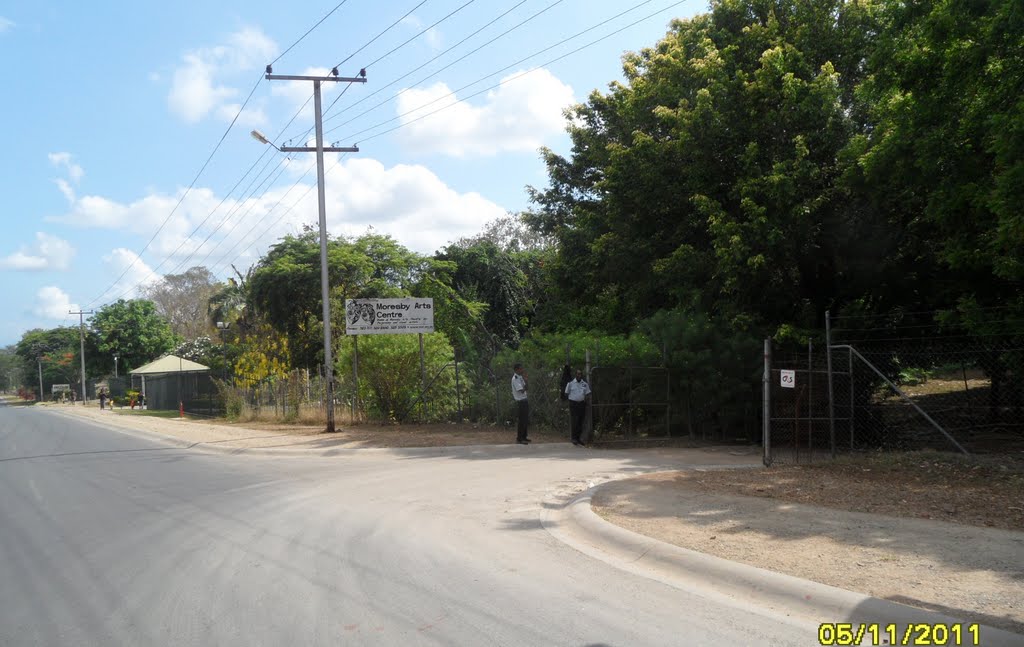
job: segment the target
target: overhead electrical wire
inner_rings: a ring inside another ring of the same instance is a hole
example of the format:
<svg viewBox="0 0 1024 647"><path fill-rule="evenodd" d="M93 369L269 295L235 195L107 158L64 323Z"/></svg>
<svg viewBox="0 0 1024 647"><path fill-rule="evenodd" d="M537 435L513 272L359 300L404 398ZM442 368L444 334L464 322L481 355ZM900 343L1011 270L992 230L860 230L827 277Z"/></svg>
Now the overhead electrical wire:
<svg viewBox="0 0 1024 647"><path fill-rule="evenodd" d="M326 131L331 132L347 124L395 99L411 89L434 77L490 45L565 1L566 0L558 0L482 44L441 68L415 82L408 88L403 89L394 95L365 110L355 117ZM523 3L521 2L510 9L440 54L376 91L363 99L367 99L400 81L429 64L473 37L481 31L509 13ZM338 117L363 101L358 101L348 108L324 119L325 123Z"/></svg>
<svg viewBox="0 0 1024 647"><path fill-rule="evenodd" d="M679 5L684 4L685 0L680 0L674 3L575 49L476 92L443 107L381 132L362 138L362 141L368 141L389 133L455 106L464 101L504 85L586 49L615 35ZM540 54L572 40L629 12L652 1L646 0L628 10L599 23L561 41L521 59L499 70L478 79L442 96L438 97L427 103L354 133L342 139L348 140L420 111L427 107L445 99L455 96L460 92L481 82L504 72Z"/></svg>
<svg viewBox="0 0 1024 647"><path fill-rule="evenodd" d="M259 85L263 78L262 74L258 80L211 152L204 163L187 188L181 195L173 208L154 233L141 251L137 253L129 264L113 283L85 306L89 307L98 302L102 296L113 289L128 273L151 245L173 216L191 191L217 152L232 129Z"/></svg>
<svg viewBox="0 0 1024 647"><path fill-rule="evenodd" d="M430 105L436 102L474 85L482 81L497 75L523 62L581 36L639 8L652 2L654 0L646 0L624 11L619 13L576 34L560 41L550 46L536 52L516 62L488 75L484 76L452 93L415 109L397 117L375 125L356 134L360 134L372 130L409 114L417 112ZM678 6L682 1L667 6L649 15L642 18L586 44L551 60L541 65L509 78L467 97L463 100L474 97L507 83L522 77L523 76L579 52L619 33L674 7ZM458 101L424 115L422 115L412 120L381 132L376 133L364 139L363 141L370 140L416 122L420 120L454 106L458 104ZM484 45L473 50L470 54L475 53L488 44L492 43L499 38L543 13L565 0L558 0L546 8L536 13L529 18L484 44ZM283 214L258 236L255 237L243 254L248 252L252 245L270 230L273 226L281 221L286 215L292 211L311 189L307 189L306 193ZM282 197L264 216L254 227L261 223L274 212L287 196L293 190L299 185L312 169L310 169L301 177L292 186ZM458 44L463 43L470 38L498 20L525 2L527 0L523 0L502 14L497 18L491 21L484 26L474 32L468 37L461 40ZM245 240L244 236L242 240L233 247L233 248L222 254L215 265L215 267L222 265L225 258ZM398 47L394 48L382 57L378 57L374 62L375 63L390 54L411 42L415 37L406 41ZM206 240L197 248L197 252L219 229L227 219L226 217L223 222L207 236ZM237 219L231 229L225 234L224 239L228 236L241 221ZM200 262L205 262L214 250L212 249ZM467 57L467 55L448 65L443 69L446 69L455 63ZM369 40L367 45L374 40L387 31L387 29L373 39ZM355 52L350 58L366 47L364 46ZM292 123L299 113L290 120L288 126ZM341 160L334 163L331 168L332 170ZM413 11L420 6L422 6L422 2L411 10ZM419 35L426 32L430 27L421 31ZM230 262L233 262L241 257L237 256ZM416 69L406 74L406 76L416 71ZM446 18L454 14L456 12L451 12ZM394 28L395 22L388 29ZM455 11L457 11L467 5L464 5ZM275 180L280 176L280 172L275 178ZM407 16L412 13L410 11L405 15ZM191 253L188 259L194 255ZM453 48L449 48L446 52L451 50ZM350 83L345 89L351 86ZM394 82L400 81L400 78ZM182 264L188 261L186 259ZM344 94L344 89L341 94ZM301 112L302 108L298 111ZM436 58L431 60L436 60ZM337 128L331 130L336 130Z"/></svg>
<svg viewBox="0 0 1024 647"><path fill-rule="evenodd" d="M329 17L335 13L344 4L349 0L343 0L326 14L297 40L273 60L270 64L272 66L275 64L303 40L318 27Z"/></svg>
<svg viewBox="0 0 1024 647"><path fill-rule="evenodd" d="M685 2L685 0L680 0L658 10L569 52L563 54L529 70L504 80L499 83L479 91L465 98L471 98L510 82L560 60L577 53L673 8ZM646 0L624 11L619 13L553 45L538 51L502 69L481 78L465 87L469 87L481 81L494 76L522 62L581 36L649 3L654 0ZM372 135L362 140L367 141L399 129L410 124L459 104L455 102L411 121ZM367 129L371 130L383 124L389 123L395 119L392 119ZM424 105L410 112L421 110Z"/></svg>
<svg viewBox="0 0 1024 647"><path fill-rule="evenodd" d="M262 72L258 79L202 166L186 189L179 198L175 205L142 249L137 253L122 273L106 288L96 297L89 301L85 307L89 307L98 302L102 296L114 289L142 257L179 208L203 174L242 114L264 77ZM316 23L274 60L275 63L296 46L325 21L331 15L348 1L343 0Z"/></svg>
<svg viewBox="0 0 1024 647"><path fill-rule="evenodd" d="M414 35L368 64L363 66L360 70L360 73L364 73L372 66L408 45L439 25L452 17L461 11L466 7L475 2L477 0L469 0L465 3L430 25L422 29ZM421 3L408 12L404 17L372 38L366 43L346 58L346 61L352 58L360 51L379 38L394 26L398 24L424 3ZM322 112L326 115L341 98L352 84L350 83ZM302 134L290 139L306 140L313 128L309 127ZM312 94L306 103L312 98ZM335 66L335 70L339 66Z"/></svg>
<svg viewBox="0 0 1024 647"><path fill-rule="evenodd" d="M421 2L411 9L404 15L371 39L336 65L333 67L339 68L368 46L406 19L415 11L426 3L429 0L422 0Z"/></svg>

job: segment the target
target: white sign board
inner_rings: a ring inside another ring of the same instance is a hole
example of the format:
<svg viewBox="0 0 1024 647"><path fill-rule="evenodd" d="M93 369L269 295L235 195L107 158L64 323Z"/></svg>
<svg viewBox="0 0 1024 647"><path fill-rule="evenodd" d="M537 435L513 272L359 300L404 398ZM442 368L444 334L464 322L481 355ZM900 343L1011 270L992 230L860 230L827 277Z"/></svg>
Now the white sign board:
<svg viewBox="0 0 1024 647"><path fill-rule="evenodd" d="M70 393L71 389L70 384L52 384L52 393L54 394L64 392Z"/></svg>
<svg viewBox="0 0 1024 647"><path fill-rule="evenodd" d="M781 386L785 388L795 388L795 370L781 370Z"/></svg>
<svg viewBox="0 0 1024 647"><path fill-rule="evenodd" d="M433 302L432 298L402 298L400 299L346 299L346 333L350 335L370 334L434 333Z"/></svg>

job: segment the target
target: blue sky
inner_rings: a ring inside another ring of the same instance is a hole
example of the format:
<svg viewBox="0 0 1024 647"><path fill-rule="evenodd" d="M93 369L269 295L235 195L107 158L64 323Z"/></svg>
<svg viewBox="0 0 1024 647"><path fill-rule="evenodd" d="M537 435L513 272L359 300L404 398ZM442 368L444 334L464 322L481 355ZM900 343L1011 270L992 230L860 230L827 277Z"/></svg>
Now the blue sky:
<svg viewBox="0 0 1024 647"><path fill-rule="evenodd" d="M303 146L312 125L312 84L262 80L268 62L277 74L324 74L337 64L341 76L354 76L366 66L367 84L324 84L325 141L361 147L357 155L327 155L326 200L330 234L360 235L371 227L416 251L428 254L463 236L475 234L497 216L529 207L525 187L547 185L538 147L567 151L562 110L621 77L620 55L656 44L673 17L690 17L707 9L704 0L413 0L282 3L259 0L180 1L175 3L97 2L45 2L0 4L0 51L7 62L0 118L6 125L0 264L4 301L0 325L0 347L16 342L26 330L78 323L68 310L95 309L120 298L131 298L160 276L203 264L221 278L249 268L274 241L317 221L315 155L283 155L249 137L255 128L279 145ZM524 61L527 57L608 19L606 24Z"/></svg>

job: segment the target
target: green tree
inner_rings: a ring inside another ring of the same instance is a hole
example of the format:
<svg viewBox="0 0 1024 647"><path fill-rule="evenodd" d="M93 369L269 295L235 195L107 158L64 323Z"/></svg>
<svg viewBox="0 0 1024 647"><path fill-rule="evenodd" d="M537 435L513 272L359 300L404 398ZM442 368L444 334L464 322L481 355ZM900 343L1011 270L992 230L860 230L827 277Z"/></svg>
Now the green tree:
<svg viewBox="0 0 1024 647"><path fill-rule="evenodd" d="M114 354L119 355L120 370L127 374L132 369L137 368L170 352L178 342L168 322L158 314L154 303L144 299L128 300L121 299L98 310L91 320L90 326L97 338L97 348L104 360L110 364L108 370L112 372Z"/></svg>
<svg viewBox="0 0 1024 647"><path fill-rule="evenodd" d="M15 347L15 353L20 361L22 383L35 393L39 391L39 375L42 371L43 392L41 397L48 398L53 383L70 384L77 391L81 391L79 384L81 379L80 340L78 326L49 329L36 329L25 332ZM90 335L86 335L86 357L95 359L96 355L95 339ZM87 365L87 372L92 373Z"/></svg>
<svg viewBox="0 0 1024 647"><path fill-rule="evenodd" d="M362 335L359 344L359 399L372 417L401 422L418 412L422 380L418 339L416 335ZM454 370L448 366L453 356L453 350L443 333L423 334L424 348L424 363L429 384L425 399L430 404L430 419L445 419L455 408L456 404ZM352 390L352 372L346 369L352 365L353 344L346 342L342 346L337 362L341 391Z"/></svg>
<svg viewBox="0 0 1024 647"><path fill-rule="evenodd" d="M353 298L392 298L419 296L435 298L435 326L449 333L464 313L474 313L474 306L460 299L450 285L452 265L414 253L390 238L370 232L354 239L339 237L328 241L328 255L332 324L332 329L339 338L344 330L344 301ZM295 367L310 367L322 362L322 313L319 242L316 232L308 231L299 236L287 236L272 247L254 268L247 283L247 294L253 309L273 327L287 336L292 360Z"/></svg>
<svg viewBox="0 0 1024 647"><path fill-rule="evenodd" d="M1021 304L1020 287L1024 277L1024 156L1024 13L1019 0L975 0L968 2L885 2L877 48L869 61L870 76L858 91L873 126L851 143L849 154L857 163L850 176L862 185L876 208L887 212L902 230L907 255L934 268L915 271L916 293L926 293L933 304L950 305L959 299L965 307ZM967 322L984 321L984 317L967 317Z"/></svg>
<svg viewBox="0 0 1024 647"><path fill-rule="evenodd" d="M847 197L838 185L845 169L840 154L857 126L850 100L859 75L864 26L871 21L871 3L789 0L722 0L712 3L711 13L675 23L658 46L624 57L625 84L613 83L608 94L593 93L586 103L571 110L572 154L567 158L544 151L551 186L531 194L539 209L529 218L535 229L555 235L560 243L555 271L563 299L573 304L574 325L596 325L607 330L627 331L655 312L680 306L733 313L750 312L767 321L782 322L797 317L816 318L834 298L843 243L835 223L843 221Z"/></svg>

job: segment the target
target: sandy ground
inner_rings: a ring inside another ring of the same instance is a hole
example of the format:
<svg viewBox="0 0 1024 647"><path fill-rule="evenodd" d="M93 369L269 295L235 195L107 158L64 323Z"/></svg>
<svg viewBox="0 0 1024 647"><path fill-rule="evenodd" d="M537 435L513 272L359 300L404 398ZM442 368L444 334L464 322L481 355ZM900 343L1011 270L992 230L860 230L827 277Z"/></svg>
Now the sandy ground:
<svg viewBox="0 0 1024 647"><path fill-rule="evenodd" d="M593 510L612 523L665 542L739 562L993 626L1024 634L1024 532L930 520L858 512L768 498L707 491L695 482L711 472L696 471L689 474L660 474L610 483L598 490L592 501Z"/></svg>
<svg viewBox="0 0 1024 647"><path fill-rule="evenodd" d="M914 483L894 484L890 475L876 477L874 485L840 479L836 484L812 471L783 477L768 470L745 470L730 473L696 470L692 472L656 474L605 484L593 499L594 510L612 523L673 544L728 559L1018 632L1024 634L1024 534L1017 522L1017 509L1024 513L1024 501L997 502L1008 510L1003 523L991 503L978 503L987 513L973 514L970 500L936 505L935 497L948 497L929 482L915 489L922 500L914 499ZM159 433L192 443L217 444L236 448L279 447L319 449L370 447L399 447L513 443L515 428L430 425L421 428L369 426L343 429L337 434L321 434L318 429L263 424L237 425L126 414L79 406L61 407L61 411L122 427ZM874 504L870 492L899 491L894 505ZM530 433L535 442L566 442L561 434ZM982 502L981 495L969 488L966 495ZM830 507L812 504L826 496ZM817 482L803 483L799 477L809 475ZM900 508L910 511L909 516L895 516ZM828 494L829 486L846 495ZM951 517L959 524L938 520Z"/></svg>

